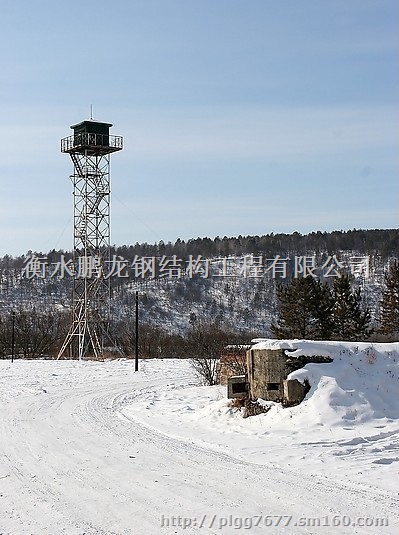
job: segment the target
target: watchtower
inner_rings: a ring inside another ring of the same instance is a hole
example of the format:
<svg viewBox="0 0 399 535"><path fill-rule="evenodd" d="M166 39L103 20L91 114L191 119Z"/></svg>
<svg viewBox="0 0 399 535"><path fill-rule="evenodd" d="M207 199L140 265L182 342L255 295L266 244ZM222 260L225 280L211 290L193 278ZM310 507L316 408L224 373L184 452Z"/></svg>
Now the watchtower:
<svg viewBox="0 0 399 535"><path fill-rule="evenodd" d="M123 149L123 137L109 134L112 124L90 120L86 120L71 126L73 134L61 140L61 152L70 154L74 168L71 178L73 186L74 234L73 259L74 269L73 302L72 321L69 331L57 357L63 356L68 347L73 358L76 354L80 361L87 352L92 352L97 359L103 355L105 343L115 346L109 334L110 288L110 154Z"/></svg>

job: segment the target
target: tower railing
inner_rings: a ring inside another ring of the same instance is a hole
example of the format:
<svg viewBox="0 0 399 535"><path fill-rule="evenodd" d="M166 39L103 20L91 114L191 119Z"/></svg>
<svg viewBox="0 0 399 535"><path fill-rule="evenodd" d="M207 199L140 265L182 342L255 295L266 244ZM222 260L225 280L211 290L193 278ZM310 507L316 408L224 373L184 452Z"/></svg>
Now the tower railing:
<svg viewBox="0 0 399 535"><path fill-rule="evenodd" d="M61 140L61 153L67 153L78 152L86 149L103 152L112 152L124 149L123 148L123 137L119 136L82 132L84 133L75 134L62 139Z"/></svg>

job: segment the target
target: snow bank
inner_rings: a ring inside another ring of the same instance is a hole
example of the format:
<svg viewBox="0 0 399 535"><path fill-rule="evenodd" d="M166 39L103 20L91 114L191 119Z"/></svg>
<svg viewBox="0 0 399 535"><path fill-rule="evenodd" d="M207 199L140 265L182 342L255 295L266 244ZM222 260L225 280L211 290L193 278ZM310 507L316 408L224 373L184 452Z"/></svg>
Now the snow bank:
<svg viewBox="0 0 399 535"><path fill-rule="evenodd" d="M326 342L299 340L284 340L280 341L263 339L254 341L253 349L285 349L286 354L292 357L309 356L320 356L333 358L333 362L322 364L308 364L303 368L290 374L288 379L296 379L303 383L305 380L309 381L311 388L302 404L291 410L290 417L299 418L303 421L317 421L329 427L355 425L375 419L399 419L399 343L377 344L350 342Z"/></svg>
<svg viewBox="0 0 399 535"><path fill-rule="evenodd" d="M324 356L333 358L332 363L310 364L288 376L303 381L308 379L311 388L303 402L296 407L284 408L279 403L267 402L271 407L268 413L245 419L238 409L233 408L226 396L226 387L200 387L185 383L161 390L148 392L123 409L124 416L136 419L169 435L222 451L248 461L264 464L270 463L290 466L307 473L320 473L343 479L348 478L398 492L399 470L399 343L381 344L339 342L315 342L303 340L263 340L256 340L253 348L285 349L289 356Z"/></svg>
<svg viewBox="0 0 399 535"><path fill-rule="evenodd" d="M359 344L340 344L330 348L329 355L333 358L333 362L329 364L308 364L303 369L293 372L288 378L295 378L302 382L307 379L312 386L300 410L301 413L317 412L321 414L324 423L330 426L354 426L377 419L399 419L399 344L381 344L377 345ZM291 354L296 356L309 354L309 347L301 347Z"/></svg>

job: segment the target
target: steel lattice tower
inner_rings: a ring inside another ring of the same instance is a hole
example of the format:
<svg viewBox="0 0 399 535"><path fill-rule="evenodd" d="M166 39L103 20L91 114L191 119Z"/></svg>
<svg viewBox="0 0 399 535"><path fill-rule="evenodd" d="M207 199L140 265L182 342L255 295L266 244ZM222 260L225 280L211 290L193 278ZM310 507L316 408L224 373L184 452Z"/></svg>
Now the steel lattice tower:
<svg viewBox="0 0 399 535"><path fill-rule="evenodd" d="M81 359L88 353L92 352L96 358L102 357L105 343L115 346L109 334L110 290L110 154L123 149L123 137L108 134L112 124L88 120L72 126L74 134L61 140L61 152L70 154L74 168L71 178L73 184L74 224L74 239L73 258L74 272L72 322L68 333L57 358L61 358L68 348L71 356Z"/></svg>

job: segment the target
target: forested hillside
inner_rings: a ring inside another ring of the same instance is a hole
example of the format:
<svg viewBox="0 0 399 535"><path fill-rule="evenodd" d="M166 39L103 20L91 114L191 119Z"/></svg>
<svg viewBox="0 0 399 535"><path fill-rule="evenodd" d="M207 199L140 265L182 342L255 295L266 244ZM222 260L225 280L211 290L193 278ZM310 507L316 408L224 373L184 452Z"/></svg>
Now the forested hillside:
<svg viewBox="0 0 399 535"><path fill-rule="evenodd" d="M293 252L303 255L314 251L327 253L333 255L343 251L355 251L365 254L377 254L384 258L397 254L399 249L399 229L377 230L354 230L349 231L315 232L305 235L295 232L291 234L268 234L260 236L250 236L203 238L191 239L187 241L177 239L175 243L167 243L161 242L152 245L146 243L129 246L123 246L115 248L116 253L128 258L137 255L150 256L175 255L179 256L200 255L207 257L250 254L263 254L267 256L271 256Z"/></svg>
<svg viewBox="0 0 399 535"><path fill-rule="evenodd" d="M277 310L276 289L289 285L291 280L310 277L332 288L334 281L344 274L349 275L353 289L361 293L362 306L369 309L371 318L370 327L376 327L379 321L384 277L393 261L399 257L399 229L337 231L329 233L315 232L304 236L298 233L277 235L200 238L172 243L140 244L113 247L108 264L112 290L111 305L113 328L118 339L123 339L128 352L134 341L133 323L136 292L139 292L140 322L148 341L147 353L164 353L165 334L173 347L189 332L200 325L205 329L211 325L240 338L247 340L252 336L272 336L271 326L275 322ZM27 339L24 350L25 354L55 351L69 321L73 280L72 251L53 250L48 252L30 252L20 257L3 256L0 261L0 353L7 354L9 344L10 318L13 311L21 333L25 333ZM42 340L34 344L29 338L35 331L42 332ZM30 318L36 317L34 325Z"/></svg>

